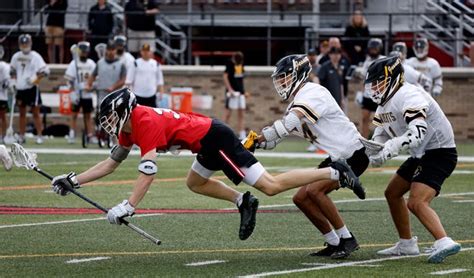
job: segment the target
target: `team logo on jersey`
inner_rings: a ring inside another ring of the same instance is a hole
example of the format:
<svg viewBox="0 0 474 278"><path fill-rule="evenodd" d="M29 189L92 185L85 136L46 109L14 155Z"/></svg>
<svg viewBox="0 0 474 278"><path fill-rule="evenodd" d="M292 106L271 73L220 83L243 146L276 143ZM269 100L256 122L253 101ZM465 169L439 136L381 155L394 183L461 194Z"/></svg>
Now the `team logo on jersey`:
<svg viewBox="0 0 474 278"><path fill-rule="evenodd" d="M378 122L383 123L389 123L394 122L396 121L396 117L394 116L392 112L388 112L386 113L376 114L374 118L374 121L376 118Z"/></svg>

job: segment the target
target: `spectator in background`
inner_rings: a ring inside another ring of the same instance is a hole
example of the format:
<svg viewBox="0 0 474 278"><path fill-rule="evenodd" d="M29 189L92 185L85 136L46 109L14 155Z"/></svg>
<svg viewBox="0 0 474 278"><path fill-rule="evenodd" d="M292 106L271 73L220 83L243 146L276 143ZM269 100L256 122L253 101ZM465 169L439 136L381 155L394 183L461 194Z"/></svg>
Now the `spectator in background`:
<svg viewBox="0 0 474 278"><path fill-rule="evenodd" d="M329 52L329 48L330 49L328 40L324 40L320 43L319 48L319 52L320 52L316 58L317 65L318 64L320 64L320 60Z"/></svg>
<svg viewBox="0 0 474 278"><path fill-rule="evenodd" d="M327 61L321 65L318 71L318 78L322 86L329 90L332 95L338 104L342 109L343 105L344 93L344 88L343 84L347 70L343 64L341 64L342 53L341 49L336 47L332 47L328 53L329 57L329 61Z"/></svg>
<svg viewBox="0 0 474 278"><path fill-rule="evenodd" d="M48 15L46 22L46 27L45 31L46 39L46 43L48 46L48 57L49 63L63 63L64 59L64 37L65 19L65 15L68 5L67 0L50 0L44 12ZM59 61L56 60L56 47L60 48L59 49Z"/></svg>
<svg viewBox="0 0 474 278"><path fill-rule="evenodd" d="M228 124L233 110L237 110L238 116L238 126L239 138L242 139L246 137L244 118L244 114L246 107L246 98L247 94L244 87L244 79L245 75L244 64L244 57L243 53L239 51L234 53L230 61L226 65L225 71L223 75L223 79L225 86L226 90L225 99L225 122Z"/></svg>
<svg viewBox="0 0 474 278"><path fill-rule="evenodd" d="M160 64L155 60L153 58L153 53L149 44L144 44L141 49L141 58L137 58L127 71L126 85L134 92L138 104L151 107L157 107L157 100L160 100L164 91L164 82L163 75Z"/></svg>
<svg viewBox="0 0 474 278"><path fill-rule="evenodd" d="M111 6L104 0L98 0L96 5L91 7L88 16L88 24L90 35L89 41L93 50L97 44L102 43L107 43L112 33L114 25L114 20ZM95 60L99 59L98 58L95 51L91 51L91 57Z"/></svg>
<svg viewBox="0 0 474 278"><path fill-rule="evenodd" d="M314 48L310 48L312 49L309 49L307 55L310 63L311 69L310 75L309 77L309 81L314 82L317 80L317 70L319 65L317 62L317 57L318 57L315 49Z"/></svg>
<svg viewBox="0 0 474 278"><path fill-rule="evenodd" d="M366 46L370 33L368 27L367 22L365 18L360 10L355 10L350 19L350 24L346 28L344 35L345 39L344 48L348 55L350 59L351 64L356 66L364 62L365 58L366 50Z"/></svg>
<svg viewBox="0 0 474 278"><path fill-rule="evenodd" d="M117 58L123 63L124 63L128 71L130 67L134 64L135 60L134 56L129 53L126 49L127 45L127 38L122 35L118 35L114 37L114 42L116 46L117 50Z"/></svg>
<svg viewBox="0 0 474 278"><path fill-rule="evenodd" d="M142 45L146 44L150 45L152 53L154 50L156 33L155 35L155 15L159 13L158 6L154 0L129 0L125 6L125 24L127 28L127 35L129 39L128 46L128 50L133 53L139 52Z"/></svg>

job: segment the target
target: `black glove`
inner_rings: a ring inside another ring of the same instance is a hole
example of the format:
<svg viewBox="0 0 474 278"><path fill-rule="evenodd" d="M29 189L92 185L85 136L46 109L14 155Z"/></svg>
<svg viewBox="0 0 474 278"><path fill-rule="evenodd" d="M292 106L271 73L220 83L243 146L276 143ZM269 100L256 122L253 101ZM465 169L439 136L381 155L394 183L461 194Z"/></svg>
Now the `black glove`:
<svg viewBox="0 0 474 278"><path fill-rule="evenodd" d="M52 190L56 193L62 196L64 196L70 193L71 189L76 189L80 188L80 186L78 182L76 177L76 173L72 172L68 173L70 174L65 174L54 177L51 183L52 187Z"/></svg>

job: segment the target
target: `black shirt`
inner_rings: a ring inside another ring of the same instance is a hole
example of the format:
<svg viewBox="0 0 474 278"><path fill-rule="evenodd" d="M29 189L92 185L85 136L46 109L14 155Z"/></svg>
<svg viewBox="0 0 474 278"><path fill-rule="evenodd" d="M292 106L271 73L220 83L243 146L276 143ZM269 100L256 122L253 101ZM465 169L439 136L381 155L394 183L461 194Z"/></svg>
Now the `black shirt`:
<svg viewBox="0 0 474 278"><path fill-rule="evenodd" d="M341 105L343 90L343 82L345 77L344 72L344 66L340 62L337 70L330 61L327 61L320 66L318 72L318 77L320 81L320 85L328 89L338 104Z"/></svg>
<svg viewBox="0 0 474 278"><path fill-rule="evenodd" d="M352 65L357 65L365 61L366 49L367 43L370 36L369 30L367 26L363 27L355 27L349 24L346 28L344 35L345 39L344 44L344 48L348 54L351 60ZM360 52L355 51L355 46L362 47Z"/></svg>
<svg viewBox="0 0 474 278"><path fill-rule="evenodd" d="M64 28L65 24L65 13L67 9L68 5L67 0L58 0L52 5L48 5L45 9L45 13L49 15L48 16L46 22L46 26L54 26Z"/></svg>
<svg viewBox="0 0 474 278"><path fill-rule="evenodd" d="M158 8L158 5L152 0L145 1L141 0L131 0L126 3L125 8L127 27L132 30L137 31L155 31L155 15L146 15L145 11L151 9ZM131 12L129 14L126 12Z"/></svg>
<svg viewBox="0 0 474 278"><path fill-rule="evenodd" d="M343 66L343 75L344 77L348 74L350 67L351 64L348 58L343 54L342 53L341 58L339 64ZM344 95L347 96L348 90L348 80L344 78L343 80ZM321 65L329 61L330 61L328 53L320 59L319 64Z"/></svg>
<svg viewBox="0 0 474 278"><path fill-rule="evenodd" d="M97 4L91 7L88 16L88 23L90 31L94 35L108 35L112 32L114 24L114 20L112 12L110 5L106 3L103 9L100 9L99 5Z"/></svg>
<svg viewBox="0 0 474 278"><path fill-rule="evenodd" d="M244 78L244 66L242 65L238 65L234 64L231 60L226 65L225 73L227 73L229 82L233 90L236 91L241 92L239 93L244 94L245 92L243 80Z"/></svg>

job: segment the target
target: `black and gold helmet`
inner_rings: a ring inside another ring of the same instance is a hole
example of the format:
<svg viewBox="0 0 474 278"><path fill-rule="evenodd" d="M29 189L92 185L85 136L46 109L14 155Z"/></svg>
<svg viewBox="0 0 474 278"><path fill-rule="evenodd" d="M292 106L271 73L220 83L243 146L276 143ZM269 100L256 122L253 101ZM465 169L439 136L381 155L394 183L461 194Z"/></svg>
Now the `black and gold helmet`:
<svg viewBox="0 0 474 278"><path fill-rule="evenodd" d="M400 58L396 56L378 59L371 63L367 71L365 82L365 90L369 93L372 100L379 105L383 106L398 90L404 84L404 70Z"/></svg>

